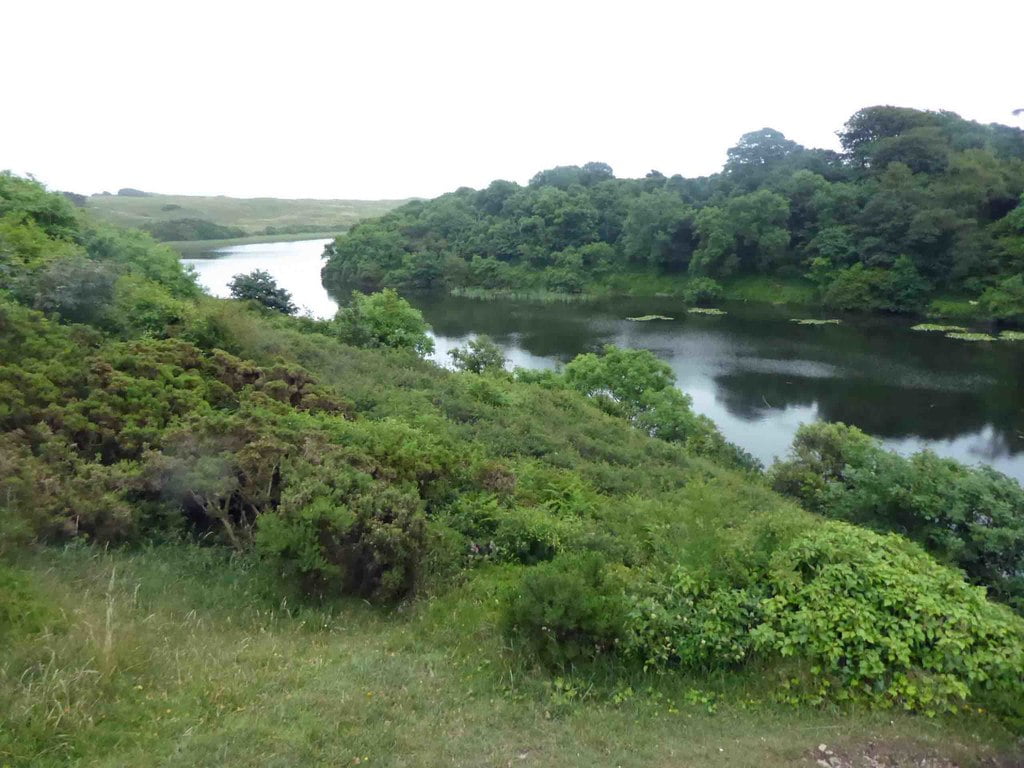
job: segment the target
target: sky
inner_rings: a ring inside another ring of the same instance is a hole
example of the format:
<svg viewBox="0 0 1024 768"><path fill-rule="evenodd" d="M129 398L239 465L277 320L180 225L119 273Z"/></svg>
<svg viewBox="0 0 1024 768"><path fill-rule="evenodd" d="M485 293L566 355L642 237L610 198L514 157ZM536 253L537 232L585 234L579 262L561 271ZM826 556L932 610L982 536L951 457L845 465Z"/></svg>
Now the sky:
<svg viewBox="0 0 1024 768"><path fill-rule="evenodd" d="M34 175L51 188L87 194L128 187L171 194L329 198L432 197L461 186L482 187L498 177L525 183L536 171L557 165L607 162L620 177L642 176L650 170L694 176L716 172L741 134L768 126L807 146L838 148L835 133L858 108L879 104L951 110L976 121L1024 125L1011 111L1024 106L1024 3L1019 0L807 2L530 0L500 1L231 2L227 0L23 2L8 0L0 13L0 168Z"/></svg>

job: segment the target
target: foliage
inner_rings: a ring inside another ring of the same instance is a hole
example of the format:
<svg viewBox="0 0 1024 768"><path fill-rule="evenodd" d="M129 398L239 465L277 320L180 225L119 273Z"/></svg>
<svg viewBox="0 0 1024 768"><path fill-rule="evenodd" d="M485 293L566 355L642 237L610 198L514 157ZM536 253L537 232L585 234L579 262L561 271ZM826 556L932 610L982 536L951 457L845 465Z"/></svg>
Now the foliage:
<svg viewBox="0 0 1024 768"><path fill-rule="evenodd" d="M972 693L982 697L993 688L1022 691L1019 669L1024 661L1024 636L1019 620L1005 609L985 602L984 590L966 585L953 571L943 568L897 535L879 536L846 524L829 523L803 535L777 554L772 567L773 596L762 603L763 621L753 632L757 646L786 656L799 655L814 664L809 671L817 680L817 697L866 699L884 706L897 705L930 713L959 708Z"/></svg>
<svg viewBox="0 0 1024 768"><path fill-rule="evenodd" d="M770 127L743 135L730 151L723 172L698 180L652 173L642 179L616 179L604 164L559 167L538 173L527 187L500 180L479 191L463 188L434 200L410 202L378 219L363 221L327 248L323 279L332 286L376 290L384 286L407 290L589 293L640 290L648 279L663 279L672 295L681 293L690 304L714 303L717 294L688 296L687 284L698 276L730 281L758 276L776 281L796 281L808 271L819 290L818 301L840 309L917 313L939 292L974 296L1021 271L1024 261L1024 214L1019 202L1024 185L1024 132L1004 126L983 126L950 113L872 106L853 115L842 133L844 153L805 148ZM1012 307L993 294L992 316L1013 316Z"/></svg>
<svg viewBox="0 0 1024 768"><path fill-rule="evenodd" d="M621 596L621 589L602 558L595 554L562 557L531 569L506 604L504 616L506 631L520 639L541 662L553 667L562 667L594 659L615 647L623 625L624 602Z"/></svg>
<svg viewBox="0 0 1024 768"><path fill-rule="evenodd" d="M283 473L288 479L284 485L279 508L273 514L262 516L256 540L259 549L275 556L302 579L304 591L314 594L350 594L383 600L393 600L409 594L417 584L425 539L425 522L421 510L422 504L415 490L393 487L351 467L341 457L328 453L312 460L285 467Z"/></svg>
<svg viewBox="0 0 1024 768"><path fill-rule="evenodd" d="M263 270L255 270L250 273L235 275L229 283L229 287L232 298L240 300L250 300L255 301L268 308L287 314L294 314L297 310L291 299L291 294L286 290L277 286L276 282L270 274Z"/></svg>
<svg viewBox="0 0 1024 768"><path fill-rule="evenodd" d="M682 294L684 300L689 304L697 306L706 306L720 301L723 295L722 286L711 278L703 277L697 277L687 283Z"/></svg>
<svg viewBox="0 0 1024 768"><path fill-rule="evenodd" d="M434 347L432 339L428 336L429 328L421 313L390 288L370 295L353 292L350 304L340 309L334 320L337 335L343 342L357 346L374 348L409 349L422 356L431 353Z"/></svg>
<svg viewBox="0 0 1024 768"><path fill-rule="evenodd" d="M48 625L52 626L60 624L60 619L51 603L46 600L20 572L0 562L0 640L9 643L15 635L31 635L37 633Z"/></svg>
<svg viewBox="0 0 1024 768"><path fill-rule="evenodd" d="M989 318L1020 324L1024 323L1024 274L1016 274L985 290L979 299L980 308Z"/></svg>
<svg viewBox="0 0 1024 768"><path fill-rule="evenodd" d="M496 344L487 335L481 335L468 342L465 346L450 350L448 354L452 359L453 366L458 370L467 371L478 374L486 372L503 370L506 360L500 347Z"/></svg>
<svg viewBox="0 0 1024 768"><path fill-rule="evenodd" d="M858 429L840 424L814 424L801 426L794 439L790 458L772 467L771 475L774 488L794 497L816 512L883 531L897 531L916 541L941 559L963 569L972 582L988 587L992 595L1024 612L1024 489L1015 481L987 467L968 467L925 451L906 459L885 449Z"/></svg>

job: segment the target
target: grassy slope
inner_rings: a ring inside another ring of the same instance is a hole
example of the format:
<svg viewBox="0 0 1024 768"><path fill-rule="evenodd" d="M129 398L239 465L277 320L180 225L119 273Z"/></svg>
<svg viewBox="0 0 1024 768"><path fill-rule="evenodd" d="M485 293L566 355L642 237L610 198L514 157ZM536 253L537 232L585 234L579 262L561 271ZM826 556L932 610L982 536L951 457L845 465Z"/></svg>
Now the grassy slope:
<svg viewBox="0 0 1024 768"><path fill-rule="evenodd" d="M508 566L476 569L460 582L388 614L351 600L316 610L282 598L276 578L251 558L232 558L220 549L170 545L136 553L80 547L21 553L19 561L40 592L62 609L61 631L7 643L0 664L0 765L296 766L300 765L469 766L777 766L814 763L813 749L822 742L841 754L940 755L966 765L1013 754L1018 744L993 721L978 714L936 719L852 708L788 707L773 702L778 669L714 673L708 677L640 675L613 684L596 671L578 673L562 685L515 653L497 627L499 596L517 576ZM434 366L253 324L239 306L225 303L219 322L229 329L233 350L260 361L282 357L301 361L357 404L368 419L385 415L449 430L497 450L523 441L522 427L552 459L577 467L590 484L613 483L624 503L607 510L609 528L637 537L650 525L674 525L690 560L711 556L723 528L730 539L749 516L810 518L750 479L686 455L675 446L650 439L574 397L515 397L505 405L468 405L463 388L479 381L449 375ZM628 494L636 489L672 502L662 510Z"/></svg>
<svg viewBox="0 0 1024 768"><path fill-rule="evenodd" d="M389 616L355 601L327 610L294 610L265 596L260 568L216 550L170 546L133 554L83 549L29 553L21 559L36 583L62 605L68 631L9 648L8 660L0 667L0 701L9 705L0 734L0 765L179 766L510 766L759 766L814 765L814 750L822 742L841 755L874 754L906 758L937 754L966 766L1013 754L1013 742L990 723L976 717L932 720L895 713L780 707L764 700L755 679L728 682L728 703L710 706L702 701L723 687L718 681L667 677L637 681L638 695L618 702L576 680L566 692L552 685L548 676L520 667L500 645L489 584L500 583L500 570L439 600L423 601ZM16 687L9 673L20 666L29 668Z"/></svg>
<svg viewBox="0 0 1024 768"><path fill-rule="evenodd" d="M147 223L188 218L202 219L226 226L239 227L255 234L261 232L267 227L291 227L302 226L307 232L343 232L359 219L381 215L406 201L380 200L328 200L257 198L247 199L218 196L213 197L166 195L156 195L141 197L93 195L89 197L86 208L95 216L121 226L139 227ZM170 204L181 207L168 211L162 209Z"/></svg>

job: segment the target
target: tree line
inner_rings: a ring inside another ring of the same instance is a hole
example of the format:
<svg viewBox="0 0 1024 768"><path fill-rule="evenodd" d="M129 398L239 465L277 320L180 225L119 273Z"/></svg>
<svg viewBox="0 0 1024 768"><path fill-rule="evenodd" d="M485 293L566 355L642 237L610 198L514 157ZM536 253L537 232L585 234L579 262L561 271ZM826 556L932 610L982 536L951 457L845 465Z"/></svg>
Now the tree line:
<svg viewBox="0 0 1024 768"><path fill-rule="evenodd" d="M748 275L812 280L824 305L839 309L920 312L934 296L959 296L980 302L978 313L1001 320L1024 321L1024 205L1024 131L1003 125L981 125L953 114L877 105L855 113L839 134L842 152L803 147L770 127L746 134L730 150L722 172L702 178L668 177L654 170L641 179L618 179L603 162L540 171L525 187L502 179L481 190L463 188L429 201L413 201L377 219L361 222L326 249L325 282L370 290L388 286L406 290L465 289L500 291L534 289L573 294L598 289L614 277L648 271L678 278L680 288L696 276L721 281Z"/></svg>

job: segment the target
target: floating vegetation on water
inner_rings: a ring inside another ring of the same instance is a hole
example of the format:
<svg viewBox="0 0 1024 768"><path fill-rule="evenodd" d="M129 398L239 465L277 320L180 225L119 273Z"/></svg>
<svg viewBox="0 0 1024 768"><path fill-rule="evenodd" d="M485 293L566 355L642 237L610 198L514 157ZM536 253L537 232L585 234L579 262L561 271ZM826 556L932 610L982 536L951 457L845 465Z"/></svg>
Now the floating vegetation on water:
<svg viewBox="0 0 1024 768"><path fill-rule="evenodd" d="M631 317L627 317L626 320L638 322L646 322L656 320L672 320L675 318L662 315L642 315L644 316Z"/></svg>
<svg viewBox="0 0 1024 768"><path fill-rule="evenodd" d="M790 322L796 323L802 325L814 326L827 325L839 325L842 321L838 319L822 319L800 318L791 318Z"/></svg>
<svg viewBox="0 0 1024 768"><path fill-rule="evenodd" d="M1024 341L1024 332L1018 331L1002 331L999 336L999 340L1006 341Z"/></svg>
<svg viewBox="0 0 1024 768"><path fill-rule="evenodd" d="M961 326L924 323L913 326L910 330L914 331L925 332L962 333L968 333L968 328Z"/></svg>
<svg viewBox="0 0 1024 768"><path fill-rule="evenodd" d="M713 308L694 307L687 309L687 312L693 314L699 314L717 316L728 314L723 310Z"/></svg>
<svg viewBox="0 0 1024 768"><path fill-rule="evenodd" d="M996 337L983 333L961 332L953 332L944 334L946 338L975 342L986 342L997 341Z"/></svg>

